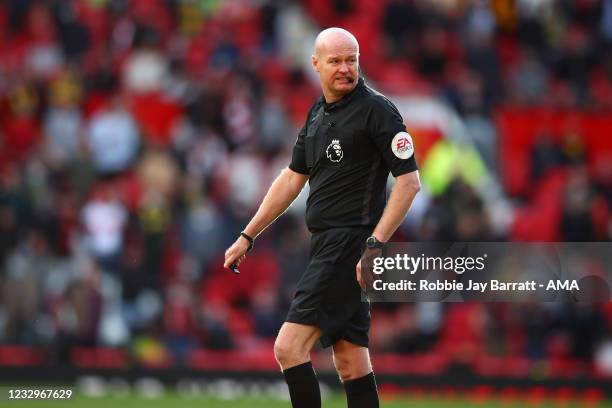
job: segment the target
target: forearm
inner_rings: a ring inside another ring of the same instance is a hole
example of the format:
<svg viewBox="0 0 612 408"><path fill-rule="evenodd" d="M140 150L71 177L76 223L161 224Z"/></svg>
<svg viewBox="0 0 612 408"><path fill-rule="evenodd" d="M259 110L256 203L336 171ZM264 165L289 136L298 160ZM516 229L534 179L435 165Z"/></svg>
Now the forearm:
<svg viewBox="0 0 612 408"><path fill-rule="evenodd" d="M254 238L258 236L261 232L286 210L300 193L304 185L308 179L308 176L297 173L289 169L284 169L271 185L256 213L244 230L246 234Z"/></svg>
<svg viewBox="0 0 612 408"><path fill-rule="evenodd" d="M387 242L401 224L410 208L414 199L420 188L420 183L417 170L404 176L398 177L396 184L389 198L382 216L372 234L382 242Z"/></svg>

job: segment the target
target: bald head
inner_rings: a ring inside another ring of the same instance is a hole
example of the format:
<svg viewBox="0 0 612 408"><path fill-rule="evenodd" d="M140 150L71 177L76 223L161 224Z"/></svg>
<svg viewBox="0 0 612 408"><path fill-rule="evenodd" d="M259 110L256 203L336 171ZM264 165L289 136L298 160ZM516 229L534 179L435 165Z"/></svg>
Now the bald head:
<svg viewBox="0 0 612 408"><path fill-rule="evenodd" d="M333 52L337 49L354 49L358 55L359 51L359 45L357 40L353 34L343 28L333 27L321 31L316 38L314 48L314 56L319 58L329 52Z"/></svg>
<svg viewBox="0 0 612 408"><path fill-rule="evenodd" d="M324 96L327 102L331 103L340 99L345 95L354 89L358 82L359 68L359 45L354 35L343 29L334 27L321 31L315 40L315 51L312 57L312 65L314 69L319 75L321 85Z"/></svg>

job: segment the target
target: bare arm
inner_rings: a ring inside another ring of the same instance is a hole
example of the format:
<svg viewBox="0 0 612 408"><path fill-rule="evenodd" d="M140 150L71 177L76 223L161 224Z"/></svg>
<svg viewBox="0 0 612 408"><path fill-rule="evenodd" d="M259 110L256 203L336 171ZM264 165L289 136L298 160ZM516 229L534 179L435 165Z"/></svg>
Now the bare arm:
<svg viewBox="0 0 612 408"><path fill-rule="evenodd" d="M253 238L255 238L268 226L286 210L300 193L308 179L308 175L298 173L286 167L274 181L265 196L256 213L244 230L246 234ZM227 269L233 263L239 264L244 259L249 243L245 238L239 237L231 247L226 251L224 265Z"/></svg>
<svg viewBox="0 0 612 408"><path fill-rule="evenodd" d="M388 241L404 219L416 195L420 190L421 186L417 170L397 177L395 186L389 198L382 216L374 230L373 234L379 241L384 242ZM364 289L371 284L371 277L363 275L361 269L361 259L356 266L356 276L360 286Z"/></svg>
<svg viewBox="0 0 612 408"><path fill-rule="evenodd" d="M421 186L418 171L414 171L406 174L401 175L396 178L396 183L389 198L382 216L374 230L373 234L379 241L384 242L388 241L404 219L416 195L420 190Z"/></svg>

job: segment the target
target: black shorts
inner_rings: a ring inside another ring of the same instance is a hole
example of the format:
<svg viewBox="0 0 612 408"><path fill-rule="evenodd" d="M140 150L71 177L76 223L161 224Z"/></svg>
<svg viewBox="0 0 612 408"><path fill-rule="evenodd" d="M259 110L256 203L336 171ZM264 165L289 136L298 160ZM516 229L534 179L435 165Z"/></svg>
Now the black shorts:
<svg viewBox="0 0 612 408"><path fill-rule="evenodd" d="M366 228L335 228L313 233L311 240L311 260L297 285L296 293L290 307L286 321L317 326L324 332L319 342L324 347L328 347L341 339L368 348L368 332L370 325L370 302L362 302L361 289L356 279L356 265L363 251L366 238L373 232L371 227Z"/></svg>

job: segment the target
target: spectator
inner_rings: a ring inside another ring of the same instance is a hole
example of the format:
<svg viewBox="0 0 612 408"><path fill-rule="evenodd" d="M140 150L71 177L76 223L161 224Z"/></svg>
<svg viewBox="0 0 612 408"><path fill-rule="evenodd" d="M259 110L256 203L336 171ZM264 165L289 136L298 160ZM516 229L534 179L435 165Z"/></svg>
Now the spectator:
<svg viewBox="0 0 612 408"><path fill-rule="evenodd" d="M416 55L415 43L417 38L417 34L421 31L423 24L421 13L413 1L393 0L388 3L385 8L382 21L381 28L387 42L388 53L391 57L412 56Z"/></svg>
<svg viewBox="0 0 612 408"><path fill-rule="evenodd" d="M15 250L8 256L6 264L6 278L3 285L3 305L6 309L7 314L6 331L5 337L8 342L27 344L35 344L38 336L36 324L38 315L43 305L43 300L41 290L41 282L51 266L51 255L49 251L49 243L44 235L40 230L32 228L25 232L25 238Z"/></svg>
<svg viewBox="0 0 612 408"><path fill-rule="evenodd" d="M125 207L119 202L113 185L109 183L104 183L99 189L92 199L87 202L83 207L81 215L84 231L84 239L88 248L91 253L101 264L103 268L109 272L119 273L119 256L123 241L123 232L127 219Z"/></svg>
<svg viewBox="0 0 612 408"><path fill-rule="evenodd" d="M253 324L255 334L264 338L273 339L277 334L284 320L284 314L279 310L278 296L277 291L272 286L261 286L256 288L252 297L251 312L253 316Z"/></svg>
<svg viewBox="0 0 612 408"><path fill-rule="evenodd" d="M188 205L183 223L182 246L186 253L194 257L200 264L204 265L208 264L217 256L218 252L221 248L218 238L222 234L223 226L219 221L221 219L221 215L214 203L204 196L199 195L189 198Z"/></svg>
<svg viewBox="0 0 612 408"><path fill-rule="evenodd" d="M593 196L589 182L583 169L578 168L572 171L565 191L563 205L563 213L561 223L561 232L564 241L573 242L588 242L597 240L596 231L591 213L591 209Z"/></svg>
<svg viewBox="0 0 612 408"><path fill-rule="evenodd" d="M272 88L264 97L262 104L260 115L261 119L261 130L259 142L265 152L274 153L279 151L288 145L289 138L285 136L291 133L291 128L283 102L283 96L279 88Z"/></svg>
<svg viewBox="0 0 612 408"><path fill-rule="evenodd" d="M520 59L513 73L513 77L509 84L508 89L509 97L516 103L520 105L534 105L542 101L548 86L548 72L546 68L538 57L536 50L530 47L526 47L521 50Z"/></svg>
<svg viewBox="0 0 612 408"><path fill-rule="evenodd" d="M46 139L48 152L52 160L60 165L64 164L75 159L81 149L82 143L83 119L82 114L78 106L81 91L80 85L74 75L67 72L51 83L50 88L51 92L50 101L50 106L44 120L44 134Z"/></svg>
<svg viewBox="0 0 612 408"><path fill-rule="evenodd" d="M205 347L215 350L226 349L231 349L235 347L234 341L228 326L228 320L230 312L227 306L221 303L208 300L205 299L201 306L198 318L198 327L203 336L202 342Z"/></svg>
<svg viewBox="0 0 612 408"><path fill-rule="evenodd" d="M551 135L544 130L535 138L535 145L532 151L531 156L532 169L531 172L533 180L536 181L542 177L549 171L562 165L562 154L559 148L556 144Z"/></svg>
<svg viewBox="0 0 612 408"><path fill-rule="evenodd" d="M91 264L91 275L76 280L71 283L66 290L62 303L56 310L56 314L55 318L58 324L58 340L61 350L61 354L65 357L69 352L70 347L78 345L91 347L97 344L99 327L103 303L99 287L99 271L95 269L95 265Z"/></svg>
<svg viewBox="0 0 612 408"><path fill-rule="evenodd" d="M24 40L29 42L28 46L25 53L23 62L27 72L31 73L35 79L44 80L48 80L64 66L64 55L57 42L56 33L56 28L48 5L44 3L35 3L29 10L27 14Z"/></svg>
<svg viewBox="0 0 612 408"><path fill-rule="evenodd" d="M125 88L129 93L142 94L146 94L153 93L159 90L168 70L164 59L156 50L146 48L138 50L131 54L127 60L123 72L123 79Z"/></svg>
<svg viewBox="0 0 612 408"><path fill-rule="evenodd" d="M234 149L243 150L254 144L255 140L257 126L254 97L245 81L239 80L230 85L223 113L225 125L225 130L230 146Z"/></svg>
<svg viewBox="0 0 612 408"><path fill-rule="evenodd" d="M88 127L88 138L90 154L96 169L100 174L107 175L116 174L127 169L136 157L139 143L138 129L130 114L127 110L120 95L116 95L109 108L97 113L91 120Z"/></svg>
<svg viewBox="0 0 612 408"><path fill-rule="evenodd" d="M15 82L10 85L8 97L9 112L3 114L3 122L0 126L3 133L4 139L3 148L7 151L9 159L17 162L23 159L30 153L35 150L40 140L40 124L36 115L39 108L39 97L35 89L29 81L25 80L20 80L15 76Z"/></svg>

